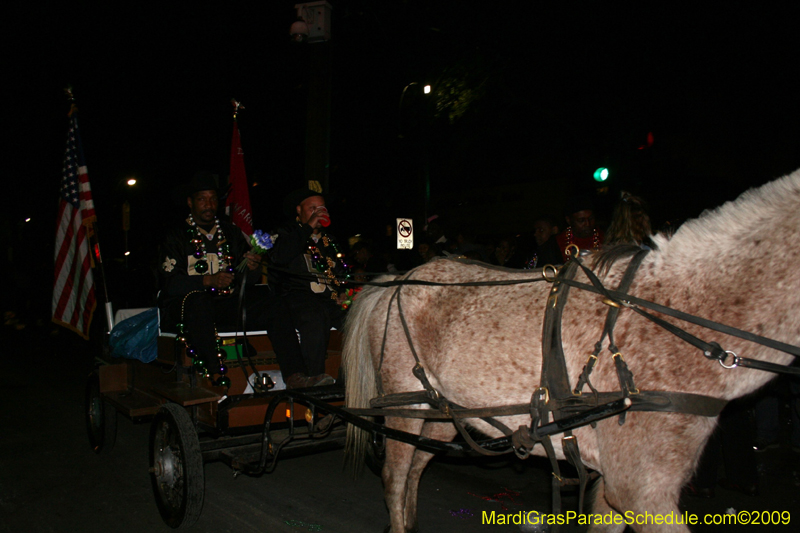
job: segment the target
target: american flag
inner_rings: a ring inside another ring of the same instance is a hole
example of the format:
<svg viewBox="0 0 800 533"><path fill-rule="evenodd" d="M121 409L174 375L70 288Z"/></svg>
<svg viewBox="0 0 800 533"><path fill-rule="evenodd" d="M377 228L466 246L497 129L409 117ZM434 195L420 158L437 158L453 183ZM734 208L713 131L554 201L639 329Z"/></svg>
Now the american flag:
<svg viewBox="0 0 800 533"><path fill-rule="evenodd" d="M95 214L89 181L81 147L76 114L72 113L70 119L61 185L58 220L56 231L55 260L55 278L53 294L53 321L70 329L87 339L96 302L94 281L91 268L92 264L89 239L95 218Z"/></svg>

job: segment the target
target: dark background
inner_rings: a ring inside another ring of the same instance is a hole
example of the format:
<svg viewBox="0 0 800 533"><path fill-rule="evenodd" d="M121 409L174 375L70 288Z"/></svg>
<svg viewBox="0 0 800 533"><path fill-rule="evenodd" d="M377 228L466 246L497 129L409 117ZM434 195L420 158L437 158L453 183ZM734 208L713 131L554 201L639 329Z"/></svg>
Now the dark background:
<svg viewBox="0 0 800 533"><path fill-rule="evenodd" d="M124 274L132 287L156 266L155 248L164 227L187 211L173 196L173 189L200 169L228 175L233 97L245 104L239 122L249 181L256 228L270 229L282 221L281 202L284 194L303 184L310 47L329 46L332 76L329 192L334 231L342 241L355 234L377 235L397 217L415 216L419 228L424 213L442 215L482 207L488 197L499 199L472 222L474 231L490 236L507 230L509 217L522 221L544 212L558 216L566 196L581 191L596 195L602 219L623 187L650 201L655 226L690 217L799 167L797 8L787 3L748 4L679 2L510 2L333 0L332 42L293 46L288 30L296 15L293 1L108 4L95 2L7 7L4 33L6 167L9 200L3 214L3 234L18 289L38 288L46 311L52 276L52 246L68 107L62 88L71 83L78 104L81 133L98 215L98 227L110 279ZM121 204L131 202L130 260L124 264ZM598 194L590 175L600 165L612 169L607 192ZM536 191L539 185L550 194L532 198L522 214L514 191ZM430 166L430 204L424 204L423 162ZM128 190L121 181L132 174L140 183ZM417 91L425 83L433 84L434 93L424 97ZM651 131L654 145L639 151Z"/></svg>

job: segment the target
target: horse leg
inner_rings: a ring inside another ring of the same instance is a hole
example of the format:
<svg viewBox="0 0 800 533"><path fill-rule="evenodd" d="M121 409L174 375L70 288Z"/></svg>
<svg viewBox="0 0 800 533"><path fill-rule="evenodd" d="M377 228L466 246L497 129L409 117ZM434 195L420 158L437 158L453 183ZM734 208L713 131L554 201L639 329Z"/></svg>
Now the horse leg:
<svg viewBox="0 0 800 533"><path fill-rule="evenodd" d="M405 514L405 505L409 474L416 448L412 445L391 439L387 439L385 461L382 473L385 500L390 516L390 525L386 533L406 533ZM408 419L387 417L385 423L386 427L415 434L420 434L425 420L419 419Z"/></svg>
<svg viewBox="0 0 800 533"><path fill-rule="evenodd" d="M685 415L655 415L632 413L625 427L607 423L597 426L603 474L602 494L607 505L620 513L636 533L645 533L665 530L688 533L688 528L678 506L681 488L689 478L696 461L697 451L705 441L714 425L713 420ZM665 526L664 519L673 522ZM601 528L591 531L607 531Z"/></svg>
<svg viewBox="0 0 800 533"><path fill-rule="evenodd" d="M592 515L609 516L613 517L619 514L616 509L611 507L605 497L605 487L603 477L599 477L591 491L591 497L593 497L592 511ZM620 524L613 524L613 518L610 524L597 524L593 521L588 529L589 533L622 533L626 526L624 522Z"/></svg>
<svg viewBox="0 0 800 533"><path fill-rule="evenodd" d="M628 473L620 475L613 483L607 478L604 484L604 494L606 502L612 507L621 511L633 530L639 533L659 532L668 529L672 532L689 533L689 529L685 523L677 503L682 482L675 482L675 476L670 472L656 472L652 471L647 474L648 481L643 484L641 478L638 483ZM663 521L656 522L656 516L662 519L671 516L672 525L664 525ZM609 531L601 529L598 531Z"/></svg>
<svg viewBox="0 0 800 533"><path fill-rule="evenodd" d="M405 523L407 531L414 532L418 531L417 507L418 497L418 489L421 476L429 462L435 455L416 448L413 458L410 470L408 475L405 502ZM455 436L457 431L454 425L448 422L426 422L423 427L421 435L425 437L447 442L451 441Z"/></svg>

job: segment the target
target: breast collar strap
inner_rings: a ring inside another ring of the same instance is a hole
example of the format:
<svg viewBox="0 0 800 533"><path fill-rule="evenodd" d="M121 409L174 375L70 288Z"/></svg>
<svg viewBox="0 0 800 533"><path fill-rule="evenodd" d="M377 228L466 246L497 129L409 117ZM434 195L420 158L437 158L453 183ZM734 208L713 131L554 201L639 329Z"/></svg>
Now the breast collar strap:
<svg viewBox="0 0 800 533"><path fill-rule="evenodd" d="M625 271L618 288L613 294L605 290L594 274L582 264L581 259L576 257L567 262L559 272L553 285L545 313L542 352L542 386L549 390L554 416L558 418L579 407L593 407L619 396L631 397L632 402L631 411L653 411L676 412L712 417L717 416L727 402L707 396L677 392L649 391L640 391L635 387L632 374L623 360L613 339L613 329L623 303L615 296L625 293L631 285L637 270L649 251L641 250L634 255ZM567 301L569 287L577 284L572 280L580 267L595 285L610 305L601 338L595 346L574 389L570 389L565 357L561 340L561 323L563 311ZM598 392L591 384L590 375L606 337L609 341L609 350L615 355L614 360L620 382L620 392ZM582 396L581 390L588 385L592 392L588 397ZM624 416L619 421L624 423Z"/></svg>
<svg viewBox="0 0 800 533"><path fill-rule="evenodd" d="M562 343L562 316L568 297L570 284L580 266L594 282L594 274L582 265L578 257L574 257L561 268L553 284L546 306L542 339L542 366L540 391L546 391L547 400L543 402L531 401L532 417L529 433L536 436L536 427L541 420L548 420L550 412L556 421L572 413L578 412L623 398L629 398L631 402L630 410L678 412L687 412L703 416L717 416L726 402L709 397L679 393L663 393L659 391L639 391L633 383L633 376L620 356L615 355L614 359L621 387L621 391L598 393L591 385L589 376L606 337L609 337L609 348L617 352L613 339L613 328L620 310L619 303L613 300L606 317L603 333L587 363L574 390L570 388L567 365ZM570 430L563 433L562 449L566 458L576 468L578 479L562 479L549 436L540 439L553 468L552 504L554 513L560 512L561 502L560 490L565 485L578 484L579 503L578 508L582 513L583 499L587 482L590 478L582 461L576 436ZM631 260L621 281L619 289L623 292L628 289L647 251L642 249ZM584 385L590 385L593 394L584 396L580 393ZM619 413L620 424L624 423L626 411Z"/></svg>

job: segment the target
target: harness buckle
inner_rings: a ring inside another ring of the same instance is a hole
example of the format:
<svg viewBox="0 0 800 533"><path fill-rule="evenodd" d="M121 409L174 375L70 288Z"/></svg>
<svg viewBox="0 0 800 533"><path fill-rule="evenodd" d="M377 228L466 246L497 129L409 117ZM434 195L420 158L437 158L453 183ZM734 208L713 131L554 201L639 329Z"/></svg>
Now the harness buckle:
<svg viewBox="0 0 800 533"><path fill-rule="evenodd" d="M535 393L537 396L537 402L543 402L545 405L549 403L549 391L547 387L539 387Z"/></svg>
<svg viewBox="0 0 800 533"><path fill-rule="evenodd" d="M430 398L438 403L441 399L442 398L440 392L435 388L431 388L431 389L427 391L428 395Z"/></svg>
<svg viewBox="0 0 800 533"><path fill-rule="evenodd" d="M630 302L625 300L615 301L609 298L605 298L601 300L603 304L620 309L627 308L631 308L633 307Z"/></svg>

